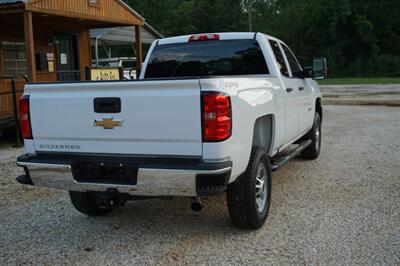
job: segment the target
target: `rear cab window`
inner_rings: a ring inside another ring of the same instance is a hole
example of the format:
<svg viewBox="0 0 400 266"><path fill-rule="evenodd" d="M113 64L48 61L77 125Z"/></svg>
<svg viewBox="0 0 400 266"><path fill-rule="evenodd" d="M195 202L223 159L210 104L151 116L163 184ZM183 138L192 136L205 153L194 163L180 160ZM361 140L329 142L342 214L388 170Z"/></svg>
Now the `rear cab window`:
<svg viewBox="0 0 400 266"><path fill-rule="evenodd" d="M218 76L245 75L269 74L269 72L264 56L257 41L252 39L241 39L239 40L213 40L157 45L153 50L146 67L145 78L164 78L187 77Z"/></svg>

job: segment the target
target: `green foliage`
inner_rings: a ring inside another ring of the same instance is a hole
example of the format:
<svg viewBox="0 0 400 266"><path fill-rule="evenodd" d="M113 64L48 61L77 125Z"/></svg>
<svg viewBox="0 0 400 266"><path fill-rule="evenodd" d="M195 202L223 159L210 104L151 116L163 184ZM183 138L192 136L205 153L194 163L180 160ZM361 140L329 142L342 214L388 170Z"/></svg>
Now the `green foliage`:
<svg viewBox="0 0 400 266"><path fill-rule="evenodd" d="M330 69L330 74L334 76L400 76L400 0L384 0L380 1L370 0L161 0L124 0L147 19L149 23L166 36L206 32L248 31L248 1L252 1L252 11L253 30L273 35L283 40L295 51L303 65L310 65L312 57L322 56L327 58Z"/></svg>

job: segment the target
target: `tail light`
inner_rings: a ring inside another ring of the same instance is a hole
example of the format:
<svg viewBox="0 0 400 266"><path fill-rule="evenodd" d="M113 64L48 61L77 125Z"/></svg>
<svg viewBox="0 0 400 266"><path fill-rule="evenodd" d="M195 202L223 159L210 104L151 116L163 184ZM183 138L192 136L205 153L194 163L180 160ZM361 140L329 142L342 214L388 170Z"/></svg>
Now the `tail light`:
<svg viewBox="0 0 400 266"><path fill-rule="evenodd" d="M193 35L189 37L189 42L200 41L217 40L219 40L220 37L219 34L201 34L199 35Z"/></svg>
<svg viewBox="0 0 400 266"><path fill-rule="evenodd" d="M222 141L228 139L231 135L232 128L231 105L230 98L228 95L218 92L202 92L202 115L203 137L203 142L211 142Z"/></svg>
<svg viewBox="0 0 400 266"><path fill-rule="evenodd" d="M22 137L25 139L32 139L32 134L30 121L29 102L29 96L24 96L20 98L19 103L19 125Z"/></svg>

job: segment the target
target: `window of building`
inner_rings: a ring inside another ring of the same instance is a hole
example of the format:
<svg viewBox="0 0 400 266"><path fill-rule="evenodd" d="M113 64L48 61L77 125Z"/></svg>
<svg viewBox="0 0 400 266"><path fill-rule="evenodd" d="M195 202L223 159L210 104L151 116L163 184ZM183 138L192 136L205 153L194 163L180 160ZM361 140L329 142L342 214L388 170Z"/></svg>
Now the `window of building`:
<svg viewBox="0 0 400 266"><path fill-rule="evenodd" d="M2 48L3 54L4 76L12 76L27 75L26 61L25 48L25 43L16 43L4 42L1 44Z"/></svg>

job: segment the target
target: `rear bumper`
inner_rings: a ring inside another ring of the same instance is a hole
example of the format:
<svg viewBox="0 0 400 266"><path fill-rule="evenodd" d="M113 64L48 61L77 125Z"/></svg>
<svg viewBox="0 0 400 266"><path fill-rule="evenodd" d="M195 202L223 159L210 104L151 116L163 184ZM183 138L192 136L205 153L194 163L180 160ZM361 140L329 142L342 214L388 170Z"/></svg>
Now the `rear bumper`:
<svg viewBox="0 0 400 266"><path fill-rule="evenodd" d="M201 196L217 194L225 191L228 183L232 167L232 162L214 163L207 163L196 160L165 160L159 159L155 160L147 159L113 157L100 157L60 156L54 157L49 155L39 156L34 156L24 155L17 158L17 165L25 168L25 179L35 186L83 192L89 191L102 192L113 192L124 193L136 196ZM94 165L112 164L129 165L130 169L135 169L132 173L132 178L129 178L129 182L123 182L119 179L107 178L107 180L100 180L88 178L82 178L77 170L77 164L84 162Z"/></svg>

